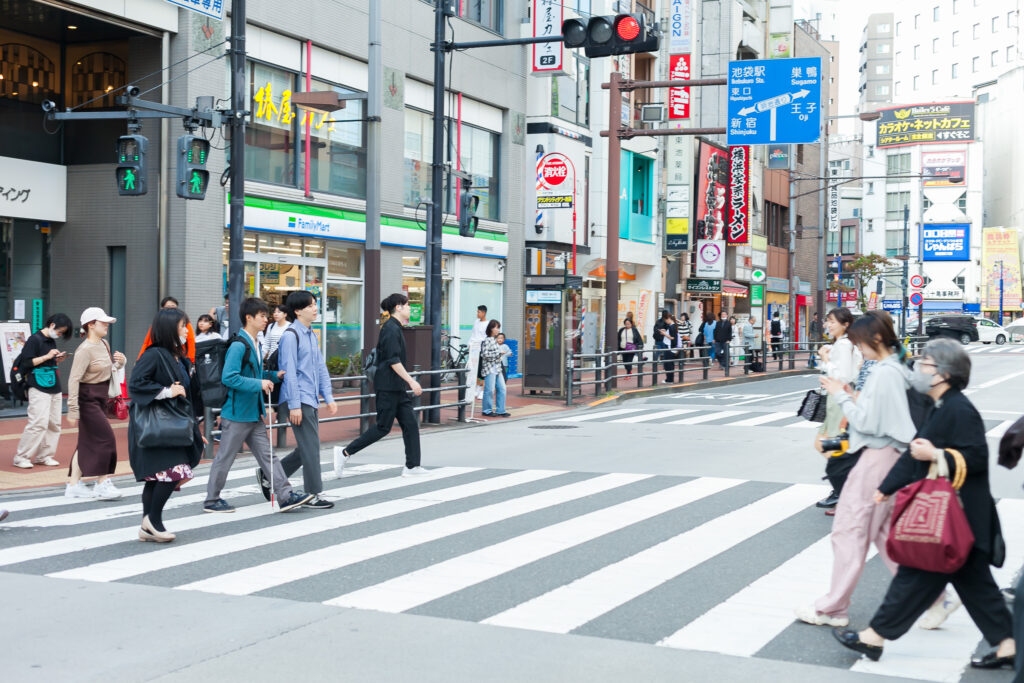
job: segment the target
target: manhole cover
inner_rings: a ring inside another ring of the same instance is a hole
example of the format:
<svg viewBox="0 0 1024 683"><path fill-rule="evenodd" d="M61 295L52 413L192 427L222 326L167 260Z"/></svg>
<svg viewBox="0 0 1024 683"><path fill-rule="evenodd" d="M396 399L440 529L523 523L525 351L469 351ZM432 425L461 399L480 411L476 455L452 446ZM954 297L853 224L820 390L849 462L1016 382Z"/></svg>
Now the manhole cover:
<svg viewBox="0 0 1024 683"><path fill-rule="evenodd" d="M533 429L547 429L551 430L572 429L579 428L575 425L535 425L528 428Z"/></svg>

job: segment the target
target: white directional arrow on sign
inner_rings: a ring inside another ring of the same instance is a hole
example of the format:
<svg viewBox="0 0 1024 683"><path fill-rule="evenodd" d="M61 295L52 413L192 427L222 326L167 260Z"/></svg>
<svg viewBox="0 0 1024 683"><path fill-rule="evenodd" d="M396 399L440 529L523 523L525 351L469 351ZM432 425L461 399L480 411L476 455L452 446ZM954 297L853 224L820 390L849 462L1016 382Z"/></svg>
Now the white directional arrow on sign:
<svg viewBox="0 0 1024 683"><path fill-rule="evenodd" d="M746 116L752 113L761 113L765 111L770 111L770 140L774 141L776 138L776 108L787 105L798 99L804 98L811 93L806 89L802 89L794 93L784 93L780 95L760 101L750 106L739 110L739 115Z"/></svg>

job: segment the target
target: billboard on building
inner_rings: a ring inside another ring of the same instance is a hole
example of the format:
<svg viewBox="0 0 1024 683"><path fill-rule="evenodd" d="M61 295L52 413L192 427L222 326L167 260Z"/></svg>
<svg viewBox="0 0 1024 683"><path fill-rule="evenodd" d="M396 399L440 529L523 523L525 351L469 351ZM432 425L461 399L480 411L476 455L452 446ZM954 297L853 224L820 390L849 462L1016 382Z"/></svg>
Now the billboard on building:
<svg viewBox="0 0 1024 683"><path fill-rule="evenodd" d="M729 177L729 163L727 151L704 142L700 143L696 223L696 238L704 240L724 240L724 229Z"/></svg>
<svg viewBox="0 0 1024 683"><path fill-rule="evenodd" d="M533 28L533 37L560 36L563 18L563 4L558 0L533 0L532 6ZM533 44L532 49L532 73L537 74L554 74L563 73L563 43L558 41Z"/></svg>
<svg viewBox="0 0 1024 683"><path fill-rule="evenodd" d="M922 261L966 261L970 259L969 247L970 243L970 223L951 223L949 224L925 224L921 225L922 245Z"/></svg>
<svg viewBox="0 0 1024 683"><path fill-rule="evenodd" d="M690 118L690 87L685 87L669 88L669 108L668 119L673 120L686 119ZM690 80L691 54L675 54L670 56L670 67L669 80Z"/></svg>
<svg viewBox="0 0 1024 683"><path fill-rule="evenodd" d="M747 244L749 240L749 227L751 207L750 200L750 146L733 146L729 148L730 166L730 184L729 215L727 237L728 244Z"/></svg>
<svg viewBox="0 0 1024 683"><path fill-rule="evenodd" d="M692 0L669 0L669 54L687 53L692 51L692 37L693 33L692 14Z"/></svg>
<svg viewBox="0 0 1024 683"><path fill-rule="evenodd" d="M768 145L768 158L767 167L770 169L788 169L789 165L789 154L790 152L788 144Z"/></svg>
<svg viewBox="0 0 1024 683"><path fill-rule="evenodd" d="M701 278L724 278L725 272L725 248L726 244L724 240L697 240L697 256L696 277Z"/></svg>
<svg viewBox="0 0 1024 683"><path fill-rule="evenodd" d="M1021 310L1021 265L1017 228L982 228L982 268L981 289L983 311L1017 311Z"/></svg>
<svg viewBox="0 0 1024 683"><path fill-rule="evenodd" d="M961 185L966 182L967 149L960 150L937 152L921 152L921 158L923 181L924 186L948 186Z"/></svg>
<svg viewBox="0 0 1024 683"><path fill-rule="evenodd" d="M947 144L953 142L974 142L974 133L975 101L910 105L879 110L882 115L877 123L877 149L919 144Z"/></svg>

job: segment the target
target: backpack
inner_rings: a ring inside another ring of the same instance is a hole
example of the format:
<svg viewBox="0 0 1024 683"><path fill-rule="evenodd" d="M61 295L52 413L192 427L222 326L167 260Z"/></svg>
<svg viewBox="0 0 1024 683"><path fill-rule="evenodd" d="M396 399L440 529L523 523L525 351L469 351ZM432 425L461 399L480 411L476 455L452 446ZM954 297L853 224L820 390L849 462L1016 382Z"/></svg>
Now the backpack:
<svg viewBox="0 0 1024 683"><path fill-rule="evenodd" d="M280 348L280 341L278 341L278 345L274 352L269 355L264 362L264 369L268 371L277 372L279 369L279 360L278 355ZM298 343L298 334L292 327L287 327L282 335L289 332L293 333L296 337Z"/></svg>
<svg viewBox="0 0 1024 683"><path fill-rule="evenodd" d="M10 373L9 380L10 391L14 399L20 401L28 401L28 376L30 369L23 372L22 366L25 361L24 357L24 351L21 352L13 362Z"/></svg>
<svg viewBox="0 0 1024 683"><path fill-rule="evenodd" d="M214 408L222 407L227 395L227 387L223 384L222 377L226 352L231 345L237 342L244 345L243 365L249 361L250 345L236 334L227 341L219 340L210 340L196 344L196 357L195 370L205 407Z"/></svg>
<svg viewBox="0 0 1024 683"><path fill-rule="evenodd" d="M772 320L770 327L770 334L773 336L781 336L782 334L781 324L779 320Z"/></svg>
<svg viewBox="0 0 1024 683"><path fill-rule="evenodd" d="M366 376L370 384L373 384L375 379L375 375L378 369L377 348L375 347L369 351L364 360L363 374Z"/></svg>

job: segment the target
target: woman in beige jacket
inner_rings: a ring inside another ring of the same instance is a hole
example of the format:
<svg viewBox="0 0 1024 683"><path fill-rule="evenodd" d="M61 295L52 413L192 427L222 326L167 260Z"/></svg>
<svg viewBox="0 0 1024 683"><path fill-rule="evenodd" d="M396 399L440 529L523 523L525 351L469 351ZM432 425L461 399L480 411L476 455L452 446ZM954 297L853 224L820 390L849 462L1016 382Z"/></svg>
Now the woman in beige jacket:
<svg viewBox="0 0 1024 683"><path fill-rule="evenodd" d="M82 334L87 337L76 350L69 378L68 393L68 422L73 427L80 422L77 447L69 467L69 478L64 495L70 498L99 498L105 500L117 499L122 496L108 477L115 472L117 460L116 441L106 413L108 394L114 368L120 369L125 366L125 356L120 352L111 353L109 346L105 340L109 327L116 319L107 315L101 308L93 307L85 310L81 316ZM82 477L100 477L92 490L82 481Z"/></svg>

